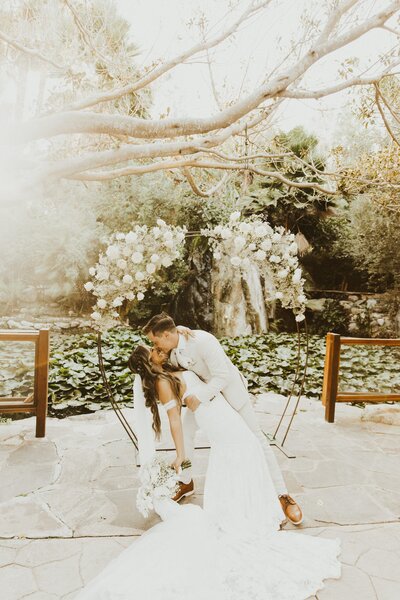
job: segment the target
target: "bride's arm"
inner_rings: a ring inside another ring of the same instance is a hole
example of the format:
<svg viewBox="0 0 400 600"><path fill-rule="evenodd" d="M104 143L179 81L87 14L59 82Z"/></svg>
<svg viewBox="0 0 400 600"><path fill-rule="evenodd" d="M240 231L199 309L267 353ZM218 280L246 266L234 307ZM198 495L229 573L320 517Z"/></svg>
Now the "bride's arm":
<svg viewBox="0 0 400 600"><path fill-rule="evenodd" d="M172 400L175 400L175 405L170 407L167 411L171 433L175 446L177 455L176 459L172 464L174 468L178 471L182 463L185 459L184 441L182 423L177 401L175 398L169 382L163 379L157 380L157 394L159 399L162 404L166 404Z"/></svg>

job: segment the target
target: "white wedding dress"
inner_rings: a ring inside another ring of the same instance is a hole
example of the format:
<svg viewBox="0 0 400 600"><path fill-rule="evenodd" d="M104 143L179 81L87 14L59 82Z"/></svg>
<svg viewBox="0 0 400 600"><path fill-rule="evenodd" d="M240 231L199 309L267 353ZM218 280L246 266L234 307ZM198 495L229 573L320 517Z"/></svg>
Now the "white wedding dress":
<svg viewBox="0 0 400 600"><path fill-rule="evenodd" d="M209 403L201 404L195 413L199 426L209 439L211 447L204 491L204 508L189 504L179 505L171 500L162 500L156 508L162 520L129 546L77 595L76 600L305 600L323 586L323 579L340 577L339 541L323 539L291 532L279 531L279 526L284 517L259 442L236 411L219 395ZM192 372L188 371L183 373L187 387L186 395L193 394L204 383Z"/></svg>

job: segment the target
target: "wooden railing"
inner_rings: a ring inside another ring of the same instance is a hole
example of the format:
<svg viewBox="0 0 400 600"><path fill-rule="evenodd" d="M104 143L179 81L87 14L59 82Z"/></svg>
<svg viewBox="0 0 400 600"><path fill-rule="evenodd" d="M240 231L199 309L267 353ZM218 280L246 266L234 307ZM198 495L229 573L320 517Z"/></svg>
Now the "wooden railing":
<svg viewBox="0 0 400 600"><path fill-rule="evenodd" d="M22 412L36 415L36 437L45 437L46 422L48 398L48 380L49 358L49 329L42 329L40 330L0 330L0 341L29 342L33 342L35 346L34 379L34 388L32 396L24 397L0 397L0 414L18 413Z"/></svg>
<svg viewBox="0 0 400 600"><path fill-rule="evenodd" d="M331 423L334 423L336 402L361 403L359 402L376 403L390 401L400 401L400 394L367 392L338 392L338 386L341 346L346 345L364 345L387 346L400 346L400 339L360 338L342 337L338 334L332 333L328 333L326 339L326 349L324 375L322 397L322 403L325 407L325 420Z"/></svg>

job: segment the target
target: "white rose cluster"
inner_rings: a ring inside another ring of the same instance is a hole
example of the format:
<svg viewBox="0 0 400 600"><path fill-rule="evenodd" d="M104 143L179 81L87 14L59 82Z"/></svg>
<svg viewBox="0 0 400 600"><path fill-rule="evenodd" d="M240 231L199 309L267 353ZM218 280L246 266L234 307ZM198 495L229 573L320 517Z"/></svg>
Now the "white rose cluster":
<svg viewBox="0 0 400 600"><path fill-rule="evenodd" d="M153 460L142 465L139 471L139 477L141 484L136 497L136 504L138 509L143 516L147 517L150 511L154 509L154 500L171 498L176 492L178 488L178 477L174 470L170 465L170 462L165 459L157 456Z"/></svg>
<svg viewBox="0 0 400 600"><path fill-rule="evenodd" d="M269 223L257 218L245 220L241 218L240 212L236 211L230 215L228 223L204 230L201 233L209 238L213 253L214 259L219 260L224 256L229 258L231 265L236 268L246 269L250 263L255 264L260 273L266 276L271 283L274 291L270 291L270 300L279 300L284 308L292 308L298 323L304 320L306 297L304 293L304 281L298 259L298 248L293 234L289 233L282 227L273 228Z"/></svg>
<svg viewBox="0 0 400 600"><path fill-rule="evenodd" d="M168 225L163 220L157 219L157 226L150 228L145 225L135 225L132 230L127 233L116 232L110 237L108 246L105 252L99 256L99 262L88 270L92 278L83 286L96 297L97 301L91 317L100 324L120 317L119 311L125 302L139 301L143 300L146 291L156 278L160 269L170 267L182 254L184 244L186 229Z"/></svg>

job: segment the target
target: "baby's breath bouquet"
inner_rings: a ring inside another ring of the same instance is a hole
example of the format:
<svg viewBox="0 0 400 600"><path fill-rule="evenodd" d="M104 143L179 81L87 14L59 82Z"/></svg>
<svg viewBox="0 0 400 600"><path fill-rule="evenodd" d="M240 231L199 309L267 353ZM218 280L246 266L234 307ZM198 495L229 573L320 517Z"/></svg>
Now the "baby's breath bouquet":
<svg viewBox="0 0 400 600"><path fill-rule="evenodd" d="M137 507L140 513L146 518L150 511L154 509L153 499L171 498L175 495L179 487L178 481L179 477L175 470L166 459L157 456L152 460L142 466L139 471L139 477L141 484L137 494L136 501ZM182 463L181 468L184 469L191 466L191 462L187 460Z"/></svg>

